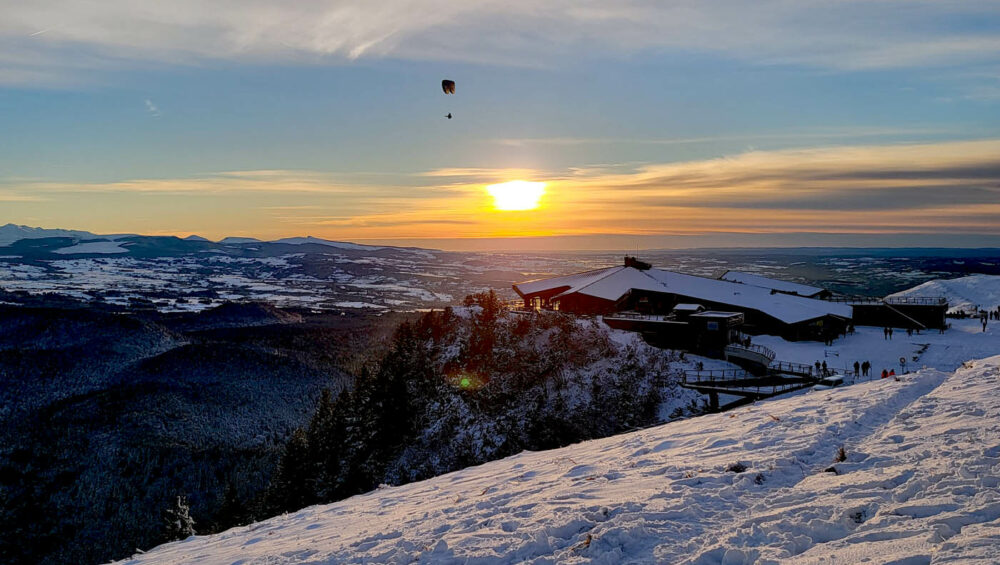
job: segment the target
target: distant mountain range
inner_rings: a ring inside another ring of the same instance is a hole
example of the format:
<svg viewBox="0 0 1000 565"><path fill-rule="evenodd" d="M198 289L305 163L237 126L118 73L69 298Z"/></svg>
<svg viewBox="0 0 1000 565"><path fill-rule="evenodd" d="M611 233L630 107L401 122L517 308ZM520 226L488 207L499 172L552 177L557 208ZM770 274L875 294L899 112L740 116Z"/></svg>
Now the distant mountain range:
<svg viewBox="0 0 1000 565"><path fill-rule="evenodd" d="M137 234L100 234L79 230L53 229L33 227L9 223L0 227L0 247L9 247L27 240L52 240L47 246L36 243L18 245L20 250L31 249L38 253L53 253L57 255L93 255L130 253L135 242L162 242L172 252L183 251L177 248L177 242L225 246L255 244L318 245L353 251L375 251L387 248L383 246L375 246L327 240L310 236L285 238L269 241L246 237L226 237L216 243L202 236L192 235L182 238L171 236L145 236ZM143 249L148 252L148 245L143 245ZM396 249L416 249L414 248L392 248Z"/></svg>
<svg viewBox="0 0 1000 565"><path fill-rule="evenodd" d="M25 226L9 223L0 227L0 246L6 246L23 239L32 239L56 237L64 237L82 239L86 239L97 238L98 236L90 232L77 230L49 229Z"/></svg>

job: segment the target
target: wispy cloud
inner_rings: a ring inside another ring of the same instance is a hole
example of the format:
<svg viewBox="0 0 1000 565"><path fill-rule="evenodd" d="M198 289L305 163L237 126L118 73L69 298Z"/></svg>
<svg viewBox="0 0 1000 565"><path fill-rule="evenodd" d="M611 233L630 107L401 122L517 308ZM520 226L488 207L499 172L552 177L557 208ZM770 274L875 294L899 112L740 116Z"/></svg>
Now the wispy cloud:
<svg viewBox="0 0 1000 565"><path fill-rule="evenodd" d="M240 224L240 213L256 222L267 221L334 238L506 237L607 234L686 235L721 233L912 233L935 234L975 233L1000 235L1000 140L827 147L774 151L753 151L715 159L670 163L607 164L554 171L494 168L441 169L414 173L400 185L351 183L328 173L313 171L234 171L183 179L143 179L79 185L25 179L0 182L0 201L7 193L63 200L74 198L120 207L126 201L139 210L148 210L149 199L181 195L185 203L196 197L217 207L232 225ZM547 181L540 211L501 213L493 210L484 185L514 177ZM205 226L185 224L189 230L210 233L219 215L205 211Z"/></svg>
<svg viewBox="0 0 1000 565"><path fill-rule="evenodd" d="M149 114L153 117L158 118L162 115L159 109L148 97L145 101L145 105Z"/></svg>
<svg viewBox="0 0 1000 565"><path fill-rule="evenodd" d="M97 3L80 0L54 0L45 3L1 0L0 51L20 53L0 68L0 81L13 69L23 73L32 69L44 75L59 71L80 73L100 61L116 64L150 60L186 64L205 60L280 61L320 61L383 57L526 65L544 64L595 53L613 56L667 50L708 52L765 64L801 64L830 69L860 69L938 66L998 60L1000 36L995 30L1000 11L996 2L985 0L949 2L931 0L851 2L761 0L753 3L740 0L654 2L634 0L609 4L602 0L509 0L505 1L387 0L373 4L341 0L301 0L290 4L264 0L220 0L207 9L201 1L107 0ZM982 25L962 25L973 20Z"/></svg>
<svg viewBox="0 0 1000 565"><path fill-rule="evenodd" d="M0 202L40 202L50 200L47 198L41 197L36 195L0 192Z"/></svg>
<svg viewBox="0 0 1000 565"><path fill-rule="evenodd" d="M766 141L820 141L824 140L911 137L923 137L958 133L955 129L935 127L916 127L912 128L896 127L846 126L834 128L825 128L808 131L784 131L693 137L662 138L614 137L549 137L527 138L502 138L494 140L497 144L511 146L536 146L615 145L694 145L732 141L743 142Z"/></svg>

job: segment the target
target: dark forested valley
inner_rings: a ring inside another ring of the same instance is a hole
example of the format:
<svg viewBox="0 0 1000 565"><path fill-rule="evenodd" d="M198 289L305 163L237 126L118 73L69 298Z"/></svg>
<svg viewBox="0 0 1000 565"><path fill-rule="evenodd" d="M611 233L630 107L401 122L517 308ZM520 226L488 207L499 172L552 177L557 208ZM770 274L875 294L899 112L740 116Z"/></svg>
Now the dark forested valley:
<svg viewBox="0 0 1000 565"><path fill-rule="evenodd" d="M562 315L524 316L508 312L494 293L469 296L464 306L419 314L369 315L282 310L260 303L230 303L197 314L115 313L87 307L0 306L0 561L7 563L96 563L121 558L192 532L210 533L315 503L336 500L386 484L402 484L516 453L559 446L656 422L664 398L682 396L676 386L671 354L639 344L619 345L599 324ZM694 404L675 409L675 416L700 409Z"/></svg>
<svg viewBox="0 0 1000 565"><path fill-rule="evenodd" d="M122 557L169 539L164 516L180 496L185 498L199 534L221 530L253 515L252 501L261 498L291 431L308 422L323 389L338 393L353 385L352 367L363 366L371 346L395 325L390 316L313 315L282 311L260 303L229 304L198 314L174 315L111 313L88 307L0 307L0 563L94 563Z"/></svg>

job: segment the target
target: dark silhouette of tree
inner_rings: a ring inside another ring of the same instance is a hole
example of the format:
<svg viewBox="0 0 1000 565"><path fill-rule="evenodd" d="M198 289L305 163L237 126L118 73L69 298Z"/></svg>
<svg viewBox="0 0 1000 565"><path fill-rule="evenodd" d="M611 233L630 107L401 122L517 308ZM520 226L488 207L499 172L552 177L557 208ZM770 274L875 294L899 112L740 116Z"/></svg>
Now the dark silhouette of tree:
<svg viewBox="0 0 1000 565"><path fill-rule="evenodd" d="M195 534L195 523L193 519L190 515L190 509L186 497L180 495L175 498L174 503L164 511L165 535L166 541L171 541L185 539Z"/></svg>
<svg viewBox="0 0 1000 565"><path fill-rule="evenodd" d="M274 478L272 482L272 488L268 495L267 505L273 513L280 513L302 508L314 503L316 498L313 490L315 466L310 458L310 452L306 434L302 428L295 430L286 446Z"/></svg>

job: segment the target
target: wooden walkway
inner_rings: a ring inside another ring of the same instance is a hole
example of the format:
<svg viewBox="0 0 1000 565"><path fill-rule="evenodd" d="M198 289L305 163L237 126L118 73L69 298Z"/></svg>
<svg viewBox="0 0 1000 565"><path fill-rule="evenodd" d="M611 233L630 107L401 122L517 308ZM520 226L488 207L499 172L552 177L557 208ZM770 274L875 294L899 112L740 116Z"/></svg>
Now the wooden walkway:
<svg viewBox="0 0 1000 565"><path fill-rule="evenodd" d="M822 383L825 378L832 375L822 375L817 372L814 366L783 361L776 361L767 366L767 375L757 376L744 369L736 369L694 370L685 372L680 386L709 395L711 409L720 410L719 395L723 394L741 397L741 400L728 404L720 409L726 409L810 387ZM837 371L842 375L844 371Z"/></svg>

